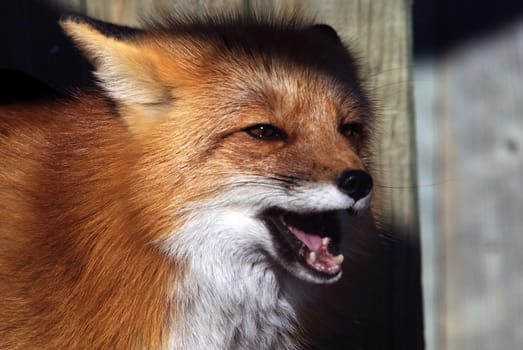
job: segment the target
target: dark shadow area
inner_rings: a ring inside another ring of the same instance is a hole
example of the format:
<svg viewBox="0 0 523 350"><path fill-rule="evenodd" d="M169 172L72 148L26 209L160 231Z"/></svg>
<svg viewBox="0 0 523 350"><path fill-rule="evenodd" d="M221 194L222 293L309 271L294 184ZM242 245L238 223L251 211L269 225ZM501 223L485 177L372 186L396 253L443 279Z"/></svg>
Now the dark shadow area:
<svg viewBox="0 0 523 350"><path fill-rule="evenodd" d="M460 1L446 0L423 0L414 2L413 9L414 43L415 57L432 55L438 53L442 53L464 43L473 38L485 35L491 32L509 25L518 19L523 18L523 0L502 0L498 1L476 0L464 0Z"/></svg>
<svg viewBox="0 0 523 350"><path fill-rule="evenodd" d="M420 350L424 349L420 261L420 248L417 239L409 239L403 232L387 229L386 233L378 231L369 224L362 226L347 226L346 231L344 274L341 281L330 286L314 287L304 285L304 290L315 290L323 296L309 304L304 312L308 330L312 335L313 345L307 350Z"/></svg>
<svg viewBox="0 0 523 350"><path fill-rule="evenodd" d="M53 89L46 84L23 72L18 70L2 69L0 67L0 81L2 87L0 95L0 105L27 100L51 98L63 96L57 90Z"/></svg>
<svg viewBox="0 0 523 350"><path fill-rule="evenodd" d="M90 77L90 67L70 41L63 33L58 23L59 18L65 11L51 6L44 1L34 0L22 0L20 1L0 1L0 44L2 48L2 55L0 55L0 68L24 72L55 89L64 92L80 85ZM2 91L8 91L17 81L13 79L13 74L4 72L0 78L0 87ZM22 79L18 84L19 86L26 81Z"/></svg>

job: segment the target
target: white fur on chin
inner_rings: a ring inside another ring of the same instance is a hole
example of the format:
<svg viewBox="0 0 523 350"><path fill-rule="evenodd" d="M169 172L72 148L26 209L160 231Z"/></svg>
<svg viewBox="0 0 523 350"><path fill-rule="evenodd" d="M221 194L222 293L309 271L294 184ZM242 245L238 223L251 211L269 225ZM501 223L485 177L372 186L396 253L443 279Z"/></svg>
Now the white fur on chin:
<svg viewBox="0 0 523 350"><path fill-rule="evenodd" d="M245 177L232 180L228 193L188 209L188 219L182 230L173 234L164 245L166 252L174 259L186 259L189 263L187 276L174 287L173 294L176 299L176 315L184 315L182 320L175 321L176 328L171 329L170 349L184 350L205 349L255 349L264 350L275 349L292 350L300 348L296 341L297 313L286 292L278 282L278 272L272 267L266 254L276 257L277 253L270 232L258 216L265 209L275 207L300 212L346 209L354 205L354 201L330 184L311 184L290 190L276 183L269 183L267 179Z"/></svg>

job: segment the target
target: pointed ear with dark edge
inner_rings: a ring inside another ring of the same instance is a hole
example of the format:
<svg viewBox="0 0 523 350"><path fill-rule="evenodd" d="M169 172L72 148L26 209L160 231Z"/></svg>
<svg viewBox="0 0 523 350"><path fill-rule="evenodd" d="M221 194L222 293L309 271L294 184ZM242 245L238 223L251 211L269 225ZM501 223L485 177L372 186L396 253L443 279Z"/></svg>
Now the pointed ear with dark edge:
<svg viewBox="0 0 523 350"><path fill-rule="evenodd" d="M154 54L148 55L147 48L140 40L142 32L137 29L115 25L92 19L88 17L75 15L71 15L60 18L60 25L95 67L95 74L99 80L99 83L113 99L126 105L160 105L165 102L168 97L164 87L157 80L157 74L155 65L153 61Z"/></svg>
<svg viewBox="0 0 523 350"><path fill-rule="evenodd" d="M309 30L331 40L341 44L341 40L338 34L334 28L329 25L325 24L316 24L309 27Z"/></svg>

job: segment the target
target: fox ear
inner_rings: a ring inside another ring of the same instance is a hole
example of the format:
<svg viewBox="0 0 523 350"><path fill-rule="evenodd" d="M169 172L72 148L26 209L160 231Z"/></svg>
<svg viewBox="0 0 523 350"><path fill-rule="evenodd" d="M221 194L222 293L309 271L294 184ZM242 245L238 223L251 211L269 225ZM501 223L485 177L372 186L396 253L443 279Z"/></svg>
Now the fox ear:
<svg viewBox="0 0 523 350"><path fill-rule="evenodd" d="M329 25L325 24L315 24L309 27L310 31L318 34L334 42L341 44L341 40L338 34L334 28Z"/></svg>
<svg viewBox="0 0 523 350"><path fill-rule="evenodd" d="M142 34L140 30L111 24L95 20L84 16L71 15L61 18L60 25L95 67L95 73L101 85L113 99L125 105L139 105L158 106L168 102L168 93L163 85L158 82L154 54L148 55L147 48L139 39Z"/></svg>

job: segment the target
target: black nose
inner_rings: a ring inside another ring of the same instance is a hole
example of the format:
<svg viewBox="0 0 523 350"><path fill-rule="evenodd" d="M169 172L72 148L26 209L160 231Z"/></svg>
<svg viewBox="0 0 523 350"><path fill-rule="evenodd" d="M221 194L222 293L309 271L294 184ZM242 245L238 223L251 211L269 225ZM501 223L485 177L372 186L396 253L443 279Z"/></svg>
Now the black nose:
<svg viewBox="0 0 523 350"><path fill-rule="evenodd" d="M371 192L373 185L373 181L371 176L366 172L362 170L345 170L338 176L337 180L337 184L338 188L348 195L355 201L365 197Z"/></svg>

